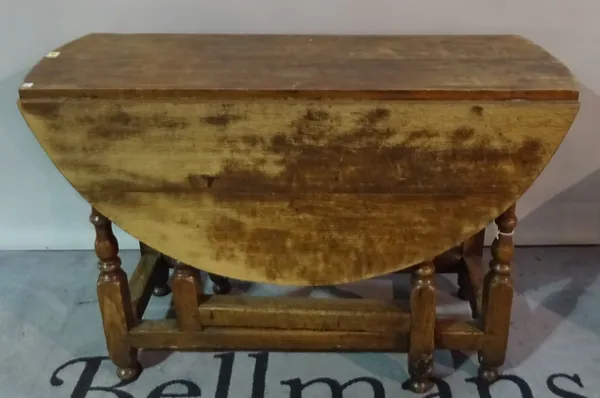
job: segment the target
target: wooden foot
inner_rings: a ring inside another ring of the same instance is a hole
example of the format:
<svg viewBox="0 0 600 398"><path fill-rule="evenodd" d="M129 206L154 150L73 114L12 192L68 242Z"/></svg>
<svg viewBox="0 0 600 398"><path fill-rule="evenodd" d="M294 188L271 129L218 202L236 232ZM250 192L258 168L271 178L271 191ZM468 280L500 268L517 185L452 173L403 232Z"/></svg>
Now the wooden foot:
<svg viewBox="0 0 600 398"><path fill-rule="evenodd" d="M168 295L171 291L171 290L168 284L170 275L169 273L170 269L168 262L167 262L162 255L161 258L157 264L153 274L154 282L153 295L157 297L162 297Z"/></svg>
<svg viewBox="0 0 600 398"><path fill-rule="evenodd" d="M153 295L157 297L163 297L167 295L171 292L170 288L166 285L162 286L155 286L153 290Z"/></svg>
<svg viewBox="0 0 600 398"><path fill-rule="evenodd" d="M218 275L210 273L209 272L209 277L210 279L213 283L213 292L216 294L227 294L229 293L231 289L231 285L229 279L225 277Z"/></svg>
<svg viewBox="0 0 600 398"><path fill-rule="evenodd" d="M498 234L491 247L492 258L489 271L485 277L483 295L483 302L482 325L484 336L481 350L479 354L480 364L480 376L484 379L494 381L498 376L498 368L504 364L510 325L510 318L513 295L513 284L511 276L512 261L514 254L514 248L512 236L517 223L517 218L515 214L515 206L513 205L495 220L498 227Z"/></svg>
<svg viewBox="0 0 600 398"><path fill-rule="evenodd" d="M117 368L116 375L117 373L118 378L122 380L123 381L132 381L136 379L140 376L141 370L141 366L138 361L135 366L130 368Z"/></svg>
<svg viewBox="0 0 600 398"><path fill-rule="evenodd" d="M133 374L139 374L139 365L137 361L137 350L128 343L127 335L129 330L134 326L134 313L126 274L121 268L121 261L118 255L118 243L112 231L111 222L96 210L92 209L90 220L96 230L95 251L99 259L98 266L100 273L97 285L98 300L101 312L109 357L118 368L118 375L129 376Z"/></svg>
<svg viewBox="0 0 600 398"><path fill-rule="evenodd" d="M423 393L432 388L433 384L430 380L433 368L434 335L436 316L436 296L434 279L435 269L432 260L421 264L417 267L412 276L412 283L410 297L410 330L408 360L408 368L410 376L408 383L408 388L415 393Z"/></svg>
<svg viewBox="0 0 600 398"><path fill-rule="evenodd" d="M406 383L406 388L416 394L423 394L431 390L434 385L434 383L430 381L421 382L411 379Z"/></svg>
<svg viewBox="0 0 600 398"><path fill-rule="evenodd" d="M199 279L197 270L179 261L175 261L175 270L172 284L173 288L173 298L179 330L186 331L200 330L201 326L199 306L203 290Z"/></svg>
<svg viewBox="0 0 600 398"><path fill-rule="evenodd" d="M499 370L497 367L495 368L484 369L481 365L478 371L478 376L483 380L489 383L492 383L498 379L499 375ZM481 356L479 357L480 363L482 363L482 359Z"/></svg>

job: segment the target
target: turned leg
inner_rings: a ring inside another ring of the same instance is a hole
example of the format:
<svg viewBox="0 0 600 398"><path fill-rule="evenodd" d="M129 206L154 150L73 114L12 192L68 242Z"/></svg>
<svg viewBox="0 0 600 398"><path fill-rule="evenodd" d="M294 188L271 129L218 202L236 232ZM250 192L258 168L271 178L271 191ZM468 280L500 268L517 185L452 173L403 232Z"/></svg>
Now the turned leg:
<svg viewBox="0 0 600 398"><path fill-rule="evenodd" d="M429 261L420 264L412 274L412 279L410 297L410 330L408 360L408 368L410 376L407 387L415 393L424 393L434 386L430 379L432 374L433 366L434 336L436 313L436 295L434 279L435 271L433 262Z"/></svg>
<svg viewBox="0 0 600 398"><path fill-rule="evenodd" d="M90 219L96 230L95 249L96 254L99 259L98 266L100 273L97 285L98 300L101 312L109 357L117 367L117 376L123 380L133 380L140 374L140 366L137 360L137 350L128 344L127 335L134 323L133 308L126 274L121 268L121 261L118 255L118 243L112 231L111 222L93 207Z"/></svg>
<svg viewBox="0 0 600 398"><path fill-rule="evenodd" d="M229 293L231 289L231 285L229 279L225 277L211 273L208 274L210 279L213 283L213 292L216 294L225 294Z"/></svg>
<svg viewBox="0 0 600 398"><path fill-rule="evenodd" d="M513 293L513 285L511 275L512 260L514 255L514 248L512 236L517 223L517 218L515 214L515 206L513 205L496 219L498 234L491 247L492 258L489 271L485 277L484 283L482 324L484 335L482 347L479 353L480 367L479 373L481 378L491 382L498 378L498 368L504 364L508 340Z"/></svg>
<svg viewBox="0 0 600 398"><path fill-rule="evenodd" d="M473 318L479 318L482 306L483 283L485 272L483 264L483 250L485 234L485 228L475 235L466 240L462 245L463 266L459 272L458 277L459 290L458 295L461 299L469 301Z"/></svg>
<svg viewBox="0 0 600 398"><path fill-rule="evenodd" d="M175 261L175 269L172 283L173 289L173 299L178 326L181 331L191 331L201 329L199 306L203 290L201 282L198 277L198 270L178 261Z"/></svg>

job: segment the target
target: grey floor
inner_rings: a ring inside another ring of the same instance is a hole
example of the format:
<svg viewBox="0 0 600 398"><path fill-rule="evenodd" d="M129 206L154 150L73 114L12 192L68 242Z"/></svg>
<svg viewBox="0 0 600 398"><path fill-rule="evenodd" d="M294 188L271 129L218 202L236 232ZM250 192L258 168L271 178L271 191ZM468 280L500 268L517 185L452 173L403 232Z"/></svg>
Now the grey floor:
<svg viewBox="0 0 600 398"><path fill-rule="evenodd" d="M294 398L407 397L416 396L401 387L407 376L405 354L339 353L188 353L142 352L141 361L146 369L138 380L128 385L118 387L113 365L105 357L104 339L95 295L96 261L93 252L0 252L0 398L39 397L143 397L154 398L166 396L231 398L289 397ZM517 293L514 303L508 358L505 370L507 377L491 386L478 385L475 381L477 362L473 355L443 351L435 352L437 387L424 397L600 397L600 247L569 247L565 248L517 248L514 274ZM395 276L327 289L301 289L239 284L235 292L257 295L287 295L325 297L381 297L406 296L407 276ZM455 279L449 276L438 276L440 312L467 316L467 305L454 299ZM148 311L149 317L160 318L165 314L170 298L152 300ZM138 253L122 252L126 270L132 269Z"/></svg>

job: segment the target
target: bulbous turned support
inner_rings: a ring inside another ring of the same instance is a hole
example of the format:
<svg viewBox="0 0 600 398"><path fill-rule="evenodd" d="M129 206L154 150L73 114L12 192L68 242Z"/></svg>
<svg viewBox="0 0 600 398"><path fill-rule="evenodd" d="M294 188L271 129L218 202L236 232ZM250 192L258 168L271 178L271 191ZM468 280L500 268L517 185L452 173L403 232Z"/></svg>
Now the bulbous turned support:
<svg viewBox="0 0 600 398"><path fill-rule="evenodd" d="M412 275L411 281L410 304L410 330L408 360L408 367L410 378L407 383L408 388L415 393L424 393L432 388L433 384L430 379L432 375L433 366L434 337L436 313L435 268L432 260L418 265Z"/></svg>
<svg viewBox="0 0 600 398"><path fill-rule="evenodd" d="M128 343L127 336L135 321L131 298L126 274L121 268L121 261L118 255L118 243L113 233L111 222L93 207L90 217L90 221L94 226L96 234L95 245L95 251L99 260L98 265L100 273L97 285L98 300L101 312L109 357L117 367L117 376L123 380L133 380L139 375L141 368L137 360L138 351Z"/></svg>
<svg viewBox="0 0 600 398"><path fill-rule="evenodd" d="M514 254L513 233L517 223L514 204L496 219L498 233L491 247L492 260L490 262L490 269L484 280L482 325L484 336L482 347L479 353L480 367L479 376L489 382L493 382L498 378L499 368L504 365L509 334L511 310L514 291L511 273Z"/></svg>

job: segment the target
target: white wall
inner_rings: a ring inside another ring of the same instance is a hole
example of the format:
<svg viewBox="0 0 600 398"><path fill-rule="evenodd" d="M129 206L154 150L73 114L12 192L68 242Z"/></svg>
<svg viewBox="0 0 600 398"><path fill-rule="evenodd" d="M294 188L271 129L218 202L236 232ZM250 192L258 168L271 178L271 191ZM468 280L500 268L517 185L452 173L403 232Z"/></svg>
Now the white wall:
<svg viewBox="0 0 600 398"><path fill-rule="evenodd" d="M66 249L91 247L93 235L87 220L88 207L47 158L21 118L15 105L18 87L27 71L46 53L66 42L90 32L208 32L265 33L498 33L521 34L543 46L568 65L582 84L582 107L578 118L560 149L541 177L519 202L519 216L523 220L516 238L520 244L600 243L600 159L597 155L600 141L597 130L600 125L600 1L596 0L307 0L102 0L0 0L0 249ZM122 247L135 247L136 241L119 232Z"/></svg>

